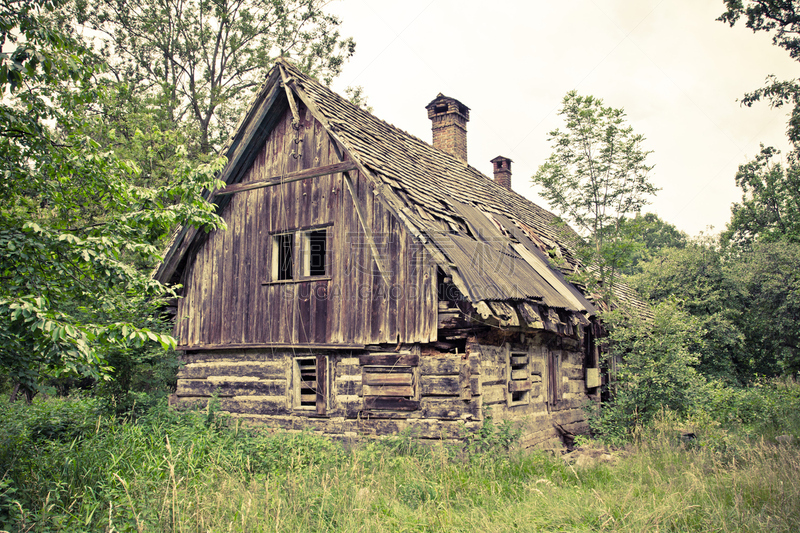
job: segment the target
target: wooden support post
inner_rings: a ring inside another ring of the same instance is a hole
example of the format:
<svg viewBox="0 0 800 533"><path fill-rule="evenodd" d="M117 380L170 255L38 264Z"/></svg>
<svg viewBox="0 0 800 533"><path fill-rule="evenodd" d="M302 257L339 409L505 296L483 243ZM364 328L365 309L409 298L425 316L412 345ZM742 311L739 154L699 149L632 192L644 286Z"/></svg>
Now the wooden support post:
<svg viewBox="0 0 800 533"><path fill-rule="evenodd" d="M390 278L380 258L373 234L367 224L365 218L358 200L357 194L348 173L344 171L343 176L345 184L352 198L357 215L369 245L370 249L379 271L383 279L387 286L391 286Z"/></svg>
<svg viewBox="0 0 800 533"><path fill-rule="evenodd" d="M316 355L316 414L321 415L325 415L327 411L327 357L324 355Z"/></svg>

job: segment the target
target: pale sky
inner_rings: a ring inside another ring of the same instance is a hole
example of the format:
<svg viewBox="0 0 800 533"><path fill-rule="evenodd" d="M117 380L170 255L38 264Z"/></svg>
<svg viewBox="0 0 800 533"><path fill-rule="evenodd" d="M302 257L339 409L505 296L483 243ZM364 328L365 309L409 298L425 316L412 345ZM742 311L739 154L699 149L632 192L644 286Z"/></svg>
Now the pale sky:
<svg viewBox="0 0 800 533"><path fill-rule="evenodd" d="M336 0L328 8L343 19L342 34L355 37L358 49L332 87L342 94L346 86L362 86L376 116L424 140L431 141L430 123L423 108L440 92L459 100L471 109L468 130L469 164L491 176L490 160L499 154L512 158L513 189L548 209L529 180L551 151L547 132L563 125L557 113L564 95L571 89L603 99L606 105L624 108L635 132L645 135L654 184L662 189L647 209L693 236L709 227L721 232L730 217L730 204L742 197L733 180L738 166L759 153L759 142L785 149L786 109L772 110L765 102L748 109L737 102L745 93L761 86L769 73L786 80L797 76L800 65L772 43L768 34L754 34L742 25L732 28L715 20L723 11L722 0L529 0L525 1L427 0Z"/></svg>

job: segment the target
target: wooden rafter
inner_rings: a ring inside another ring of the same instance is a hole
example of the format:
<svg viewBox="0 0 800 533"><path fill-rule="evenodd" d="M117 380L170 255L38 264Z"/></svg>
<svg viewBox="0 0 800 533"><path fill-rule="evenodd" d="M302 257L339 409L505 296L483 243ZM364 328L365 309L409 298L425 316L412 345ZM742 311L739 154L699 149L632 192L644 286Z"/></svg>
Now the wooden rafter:
<svg viewBox="0 0 800 533"><path fill-rule="evenodd" d="M250 190L274 186L301 180L343 172L356 169L357 165L352 161L345 161L335 164L305 169L285 174L272 177L266 180L262 180L245 183L230 185L216 193L218 195L228 195Z"/></svg>
<svg viewBox="0 0 800 533"><path fill-rule="evenodd" d="M278 63L279 68L281 76L282 83L284 87L287 97L293 118L293 127L298 128L300 121L300 119L297 107L291 90L289 85L291 82L291 78L288 78L282 64Z"/></svg>

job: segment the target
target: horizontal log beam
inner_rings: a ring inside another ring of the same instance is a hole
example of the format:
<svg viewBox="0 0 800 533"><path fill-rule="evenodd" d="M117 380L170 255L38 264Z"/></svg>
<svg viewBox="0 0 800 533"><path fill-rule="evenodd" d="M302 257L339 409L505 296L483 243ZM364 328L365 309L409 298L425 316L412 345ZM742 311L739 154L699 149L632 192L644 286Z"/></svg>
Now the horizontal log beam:
<svg viewBox="0 0 800 533"><path fill-rule="evenodd" d="M386 385L412 385L412 373L372 373L364 372L362 382L365 385L375 386Z"/></svg>
<svg viewBox="0 0 800 533"><path fill-rule="evenodd" d="M409 385L405 386L401 385L362 385L362 392L364 396L402 396L409 397L414 395L413 387Z"/></svg>
<svg viewBox="0 0 800 533"><path fill-rule="evenodd" d="M528 391L532 389L532 384L530 380L525 381L512 381L508 383L508 392L517 392Z"/></svg>
<svg viewBox="0 0 800 533"><path fill-rule="evenodd" d="M401 397L368 397L364 399L364 408L367 409L384 410L409 411L418 410L420 407L420 402Z"/></svg>
<svg viewBox="0 0 800 533"><path fill-rule="evenodd" d="M419 363L419 356L416 354L403 353L391 354L387 354L367 354L358 356L360 365L365 366L373 365L378 366L417 366Z"/></svg>
<svg viewBox="0 0 800 533"><path fill-rule="evenodd" d="M247 183L241 183L230 185L221 190L217 191L216 195L221 196L233 194L245 191L268 187L301 180L353 170L357 168L357 164L353 161L344 161L338 163L291 172L283 175L274 176L266 180L260 180Z"/></svg>

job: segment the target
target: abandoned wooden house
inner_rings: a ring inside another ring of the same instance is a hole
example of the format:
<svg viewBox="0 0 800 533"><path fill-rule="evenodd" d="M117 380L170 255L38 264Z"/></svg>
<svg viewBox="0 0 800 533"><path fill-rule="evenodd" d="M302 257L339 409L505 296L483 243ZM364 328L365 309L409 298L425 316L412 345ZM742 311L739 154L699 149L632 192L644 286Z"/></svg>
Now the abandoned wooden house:
<svg viewBox="0 0 800 533"><path fill-rule="evenodd" d="M492 180L467 164L467 106L440 94L426 106L433 130L433 146L396 128L347 101L283 60L268 75L227 147L228 163L221 175L227 186L211 195L228 229L207 233L186 228L178 232L156 274L161 282L182 284L174 331L185 363L179 374L176 402L203 403L216 393L224 411L276 427L307 428L334 435L382 435L408 428L422 438L458 438L490 416L495 420L512 419L523 425L522 444L528 447L554 439L563 431L577 433L587 429L583 406L599 399L600 380L595 339L599 333L594 306L548 259L558 255L570 268L577 265L567 244L571 230L555 225L555 216L511 190L511 159L494 158Z"/></svg>

